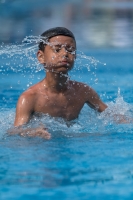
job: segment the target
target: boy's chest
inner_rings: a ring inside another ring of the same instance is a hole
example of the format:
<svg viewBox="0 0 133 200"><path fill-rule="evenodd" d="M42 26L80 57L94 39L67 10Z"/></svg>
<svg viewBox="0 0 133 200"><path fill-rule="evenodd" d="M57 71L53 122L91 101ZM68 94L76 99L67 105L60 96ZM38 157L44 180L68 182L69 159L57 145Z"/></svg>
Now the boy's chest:
<svg viewBox="0 0 133 200"><path fill-rule="evenodd" d="M78 95L72 94L73 93L68 93L64 95L62 94L55 94L41 95L37 100L35 104L35 109L34 107L35 112L40 112L49 114L50 116L57 117L62 117L70 120L73 119L77 118L79 113L82 108L84 104L84 99Z"/></svg>

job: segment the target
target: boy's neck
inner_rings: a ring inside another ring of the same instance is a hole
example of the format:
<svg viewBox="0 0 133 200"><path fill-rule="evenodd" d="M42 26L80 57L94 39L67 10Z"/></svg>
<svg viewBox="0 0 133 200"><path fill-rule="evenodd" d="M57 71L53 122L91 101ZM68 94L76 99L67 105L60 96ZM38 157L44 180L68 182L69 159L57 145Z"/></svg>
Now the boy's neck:
<svg viewBox="0 0 133 200"><path fill-rule="evenodd" d="M62 92L66 91L66 90L68 86L68 81L69 79L68 74L58 73L46 73L46 76L44 80L46 85L48 88L49 89L54 92Z"/></svg>

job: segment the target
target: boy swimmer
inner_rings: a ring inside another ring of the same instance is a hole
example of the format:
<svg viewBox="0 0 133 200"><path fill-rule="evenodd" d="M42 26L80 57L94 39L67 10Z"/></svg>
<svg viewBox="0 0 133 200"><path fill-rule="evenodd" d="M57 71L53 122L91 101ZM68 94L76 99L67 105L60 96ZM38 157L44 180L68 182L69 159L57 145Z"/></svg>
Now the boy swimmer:
<svg viewBox="0 0 133 200"><path fill-rule="evenodd" d="M56 27L46 31L41 35L43 38L39 45L39 49L37 53L37 57L39 62L43 65L46 72L46 75L44 79L38 83L34 85L24 92L20 97L17 104L16 111L14 126L20 128L16 131L24 135L27 131L29 136L39 136L48 139L50 138L50 134L47 131L46 127L39 127L35 129L26 129L25 131L21 129L21 125L28 123L28 122L35 113L42 113L47 114L53 117L59 117L63 118L67 120L73 120L77 118L81 110L85 103L89 105L92 108L100 112L104 111L108 106L104 103L103 103L96 92L92 88L85 84L80 82L73 81L68 79L68 72L73 68L76 57L76 41L74 36L72 32L67 29L63 27Z"/></svg>

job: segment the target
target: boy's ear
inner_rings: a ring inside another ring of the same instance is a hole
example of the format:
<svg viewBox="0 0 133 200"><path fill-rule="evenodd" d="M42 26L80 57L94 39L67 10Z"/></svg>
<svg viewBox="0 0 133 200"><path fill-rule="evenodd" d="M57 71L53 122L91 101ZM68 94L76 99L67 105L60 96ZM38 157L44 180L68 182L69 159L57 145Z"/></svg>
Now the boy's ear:
<svg viewBox="0 0 133 200"><path fill-rule="evenodd" d="M38 61L42 64L44 64L45 63L45 59L44 54L41 50L38 50L37 55Z"/></svg>

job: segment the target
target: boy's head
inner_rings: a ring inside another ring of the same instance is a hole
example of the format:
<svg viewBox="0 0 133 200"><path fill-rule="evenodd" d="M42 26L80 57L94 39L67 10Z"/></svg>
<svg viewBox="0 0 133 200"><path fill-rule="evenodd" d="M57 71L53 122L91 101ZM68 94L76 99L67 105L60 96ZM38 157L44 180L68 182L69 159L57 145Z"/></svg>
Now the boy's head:
<svg viewBox="0 0 133 200"><path fill-rule="evenodd" d="M44 40L40 42L39 45L39 50L44 51L44 49L48 42L50 38L54 37L55 36L63 35L64 36L68 36L74 39L75 43L76 46L76 41L74 36L72 32L66 28L62 27L56 27L54 28L49 29L41 34L42 39L41 37L42 40Z"/></svg>
<svg viewBox="0 0 133 200"><path fill-rule="evenodd" d="M53 28L46 31L41 35L42 37L39 45L39 49L37 53L37 57L39 62L44 65L44 68L48 70L48 71L66 73L70 70L72 69L76 56L76 43L75 38L72 32L65 28L61 27L55 27L57 28Z"/></svg>

